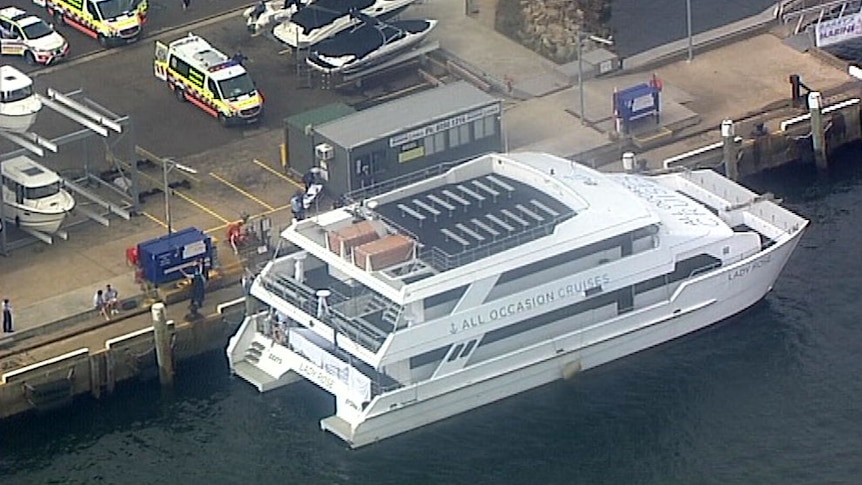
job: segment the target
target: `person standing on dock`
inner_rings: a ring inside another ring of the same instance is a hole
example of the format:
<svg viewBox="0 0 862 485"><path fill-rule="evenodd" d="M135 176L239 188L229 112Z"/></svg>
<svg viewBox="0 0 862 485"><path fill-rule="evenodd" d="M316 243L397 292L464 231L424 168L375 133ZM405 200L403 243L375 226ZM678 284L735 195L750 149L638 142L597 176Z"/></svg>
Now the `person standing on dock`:
<svg viewBox="0 0 862 485"><path fill-rule="evenodd" d="M3 329L4 333L10 333L14 332L13 323L12 312L12 308L9 298L3 300L2 310L3 320Z"/></svg>

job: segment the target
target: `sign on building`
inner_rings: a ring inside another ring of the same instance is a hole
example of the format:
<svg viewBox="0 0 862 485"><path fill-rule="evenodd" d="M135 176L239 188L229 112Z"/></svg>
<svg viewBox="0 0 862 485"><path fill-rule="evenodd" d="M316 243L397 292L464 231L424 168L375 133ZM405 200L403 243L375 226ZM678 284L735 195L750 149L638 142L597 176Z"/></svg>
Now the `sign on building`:
<svg viewBox="0 0 862 485"><path fill-rule="evenodd" d="M823 47L839 43L856 38L862 37L862 12L833 19L821 22L815 26L815 39L817 47Z"/></svg>

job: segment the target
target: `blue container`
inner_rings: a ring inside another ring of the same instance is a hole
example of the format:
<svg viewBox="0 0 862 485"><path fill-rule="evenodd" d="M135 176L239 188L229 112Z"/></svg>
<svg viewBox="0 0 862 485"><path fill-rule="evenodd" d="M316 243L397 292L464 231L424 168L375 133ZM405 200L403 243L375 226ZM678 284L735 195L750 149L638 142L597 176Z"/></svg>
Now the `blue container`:
<svg viewBox="0 0 862 485"><path fill-rule="evenodd" d="M211 269L213 261L213 249L211 237L196 228L187 228L165 236L138 244L139 263L145 279L157 285L163 284L184 278L183 271L189 274L193 272L195 262L202 258L207 272Z"/></svg>

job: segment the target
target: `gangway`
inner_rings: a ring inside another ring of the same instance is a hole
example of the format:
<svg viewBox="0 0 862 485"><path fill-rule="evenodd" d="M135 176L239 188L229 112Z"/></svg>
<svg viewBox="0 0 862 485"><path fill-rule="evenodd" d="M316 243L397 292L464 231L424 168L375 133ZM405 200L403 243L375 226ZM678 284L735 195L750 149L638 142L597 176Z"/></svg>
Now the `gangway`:
<svg viewBox="0 0 862 485"><path fill-rule="evenodd" d="M793 0L779 3L775 14L783 24L788 24L795 21L794 34L798 34L810 25L819 23L823 21L859 12L862 5L862 0L821 0L819 4L813 5L808 1Z"/></svg>

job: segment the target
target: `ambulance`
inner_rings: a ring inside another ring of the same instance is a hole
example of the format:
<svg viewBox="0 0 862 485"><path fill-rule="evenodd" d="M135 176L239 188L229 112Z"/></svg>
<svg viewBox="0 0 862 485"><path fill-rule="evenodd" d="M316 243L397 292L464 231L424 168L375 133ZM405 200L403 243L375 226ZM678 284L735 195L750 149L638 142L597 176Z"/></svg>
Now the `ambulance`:
<svg viewBox="0 0 862 485"><path fill-rule="evenodd" d="M154 65L154 76L165 82L180 102L188 101L219 120L222 125L245 124L257 122L263 114L263 97L244 67L213 47L204 39L193 34L184 37L167 44L156 41Z"/></svg>
<svg viewBox="0 0 862 485"><path fill-rule="evenodd" d="M143 25L146 21L148 6L148 0L32 0L38 5L44 6L53 18L56 25L68 25L90 37L97 39L100 45L104 47L127 44L137 41L140 37Z"/></svg>

